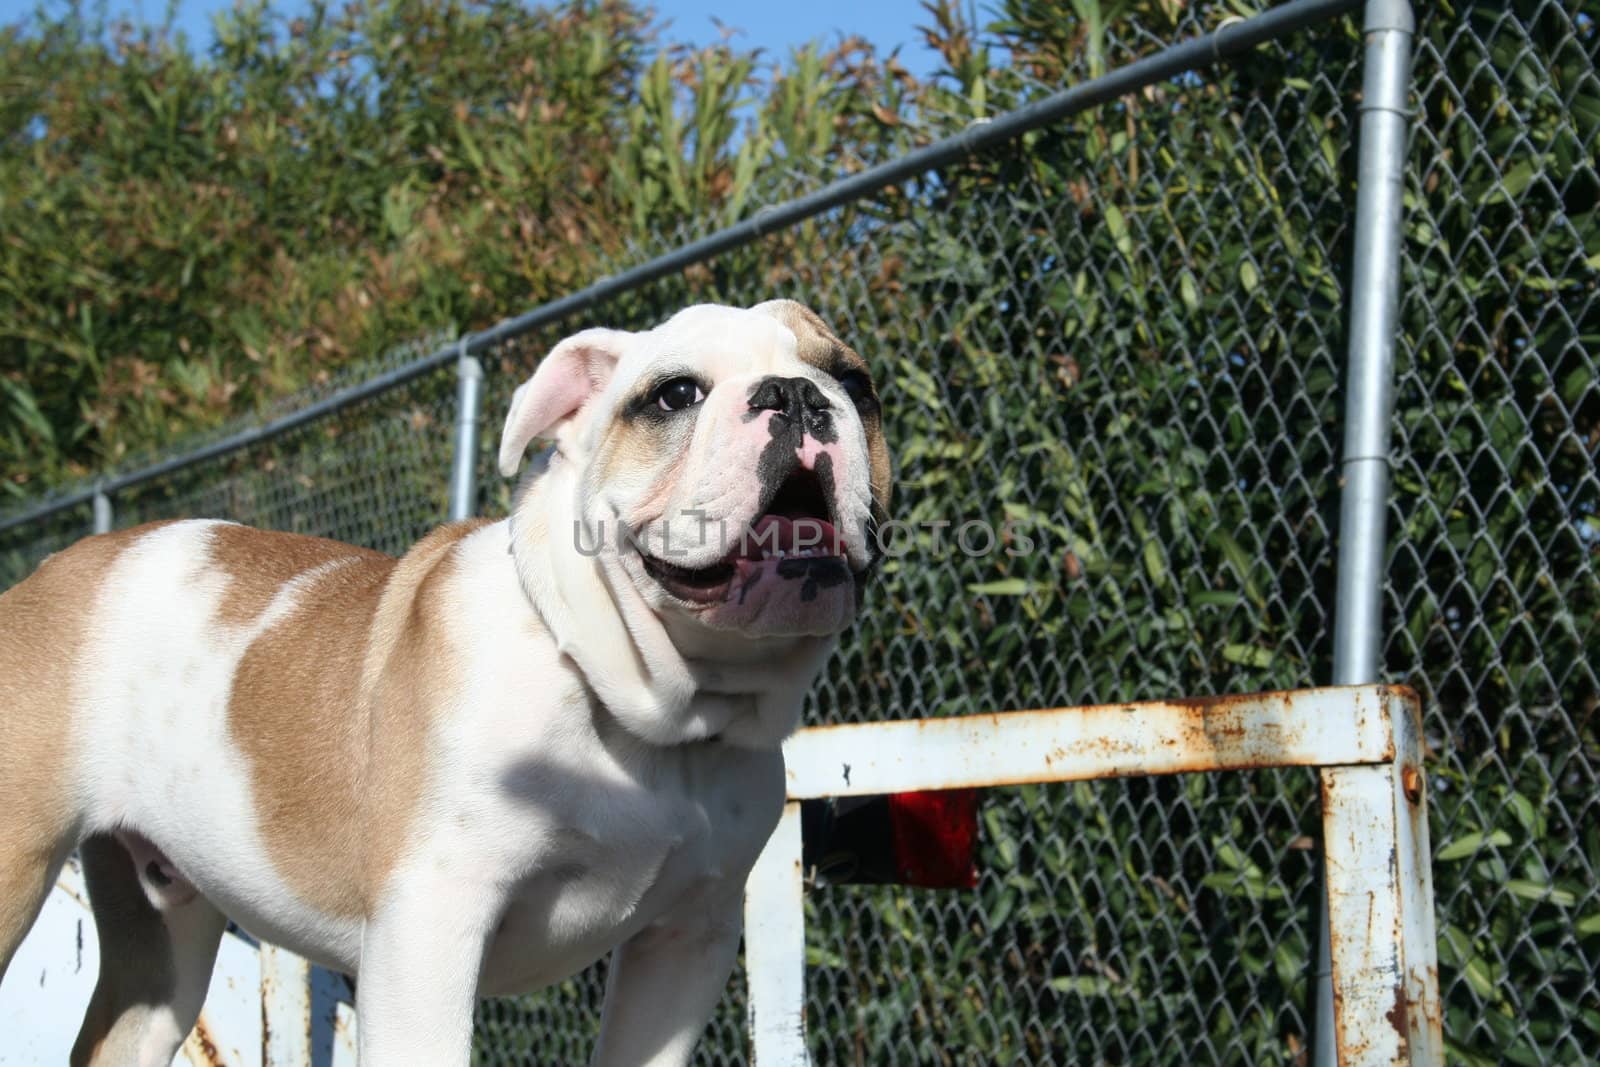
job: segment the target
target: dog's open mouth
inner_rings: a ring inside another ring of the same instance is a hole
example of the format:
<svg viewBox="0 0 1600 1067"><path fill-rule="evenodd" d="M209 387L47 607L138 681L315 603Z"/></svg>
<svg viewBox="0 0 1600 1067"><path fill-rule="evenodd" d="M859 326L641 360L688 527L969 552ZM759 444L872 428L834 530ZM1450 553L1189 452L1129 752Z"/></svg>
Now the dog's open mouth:
<svg viewBox="0 0 1600 1067"><path fill-rule="evenodd" d="M808 578L829 586L849 575L844 546L836 529L826 493L815 472L798 468L783 481L762 514L733 542L727 555L720 562L701 568L683 567L640 553L645 570L672 595L689 602L710 603L725 600L736 581L748 584L761 567L774 567L781 578Z"/></svg>

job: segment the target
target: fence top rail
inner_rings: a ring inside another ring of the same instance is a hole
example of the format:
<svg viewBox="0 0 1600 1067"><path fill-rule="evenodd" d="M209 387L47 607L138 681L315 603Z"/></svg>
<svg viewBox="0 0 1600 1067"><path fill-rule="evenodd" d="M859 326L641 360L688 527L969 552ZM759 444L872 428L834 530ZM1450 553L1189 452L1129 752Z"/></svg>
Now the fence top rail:
<svg viewBox="0 0 1600 1067"><path fill-rule="evenodd" d="M1313 767L1386 763L1395 760L1394 719L1417 714L1420 704L1414 691L1400 686L1365 685L1272 692L1247 695L1032 710L947 718L834 725L801 730L784 745L789 799L798 799L1180 773L1296 766Z"/></svg>
<svg viewBox="0 0 1600 1067"><path fill-rule="evenodd" d="M1056 92L1003 115L974 122L960 132L779 205L758 209L751 217L478 332L470 334L408 364L343 389L301 409L142 468L94 480L90 484L0 518L0 532L88 503L98 494L111 494L265 441L425 375L462 356L476 354L609 299L906 180L1178 75L1211 66L1275 39L1355 10L1364 0L1292 0L1250 18L1226 21L1213 31L1166 48L1103 75Z"/></svg>

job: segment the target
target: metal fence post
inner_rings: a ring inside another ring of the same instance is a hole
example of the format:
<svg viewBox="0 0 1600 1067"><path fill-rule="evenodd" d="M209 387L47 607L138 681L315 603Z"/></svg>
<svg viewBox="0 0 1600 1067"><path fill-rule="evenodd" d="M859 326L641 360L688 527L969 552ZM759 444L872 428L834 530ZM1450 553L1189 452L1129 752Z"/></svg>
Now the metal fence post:
<svg viewBox="0 0 1600 1067"><path fill-rule="evenodd" d="M262 1046L262 1067L299 1067L312 1063L310 963L288 951L263 943L259 950L261 974Z"/></svg>
<svg viewBox="0 0 1600 1067"><path fill-rule="evenodd" d="M744 909L746 970L749 988L749 1027L752 1062L783 1067L800 1067L810 1062L805 1035L805 966L804 895L800 803L790 801L747 881Z"/></svg>
<svg viewBox="0 0 1600 1067"><path fill-rule="evenodd" d="M476 511L475 475L477 462L479 421L483 374L481 363L467 352L468 336L460 340L457 364L458 384L454 457L450 483L449 520L469 519Z"/></svg>
<svg viewBox="0 0 1600 1067"><path fill-rule="evenodd" d="M110 498L100 487L96 487L92 500L92 534L102 534L110 532L113 527L114 517L113 508Z"/></svg>
<svg viewBox="0 0 1600 1067"><path fill-rule="evenodd" d="M1436 1067L1444 1062L1423 751L1419 702L1409 691L1387 690L1385 713L1391 732L1394 759L1388 764L1327 767L1321 771L1326 894L1338 933L1331 946L1337 1007L1326 1023L1345 1065L1385 1064Z"/></svg>
<svg viewBox="0 0 1600 1067"><path fill-rule="evenodd" d="M1342 486L1335 615L1333 684L1346 685L1378 681L1381 644L1381 602L1386 556L1385 512L1388 490L1394 346L1398 327L1400 237L1414 18L1408 0L1367 0L1364 16L1365 49L1359 135L1358 181L1341 480ZM1318 962L1315 993L1315 1065L1330 1067L1337 1063L1326 877L1320 894Z"/></svg>

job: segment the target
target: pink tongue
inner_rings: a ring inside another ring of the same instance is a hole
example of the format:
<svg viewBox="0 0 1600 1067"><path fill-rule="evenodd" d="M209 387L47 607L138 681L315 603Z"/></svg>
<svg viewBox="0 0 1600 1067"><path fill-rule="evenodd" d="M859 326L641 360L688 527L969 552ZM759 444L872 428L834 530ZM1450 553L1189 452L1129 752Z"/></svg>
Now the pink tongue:
<svg viewBox="0 0 1600 1067"><path fill-rule="evenodd" d="M843 549L834 526L824 520L811 517L793 517L768 514L757 519L746 534L740 547L739 558L752 560L775 557L780 551L787 555L808 551L822 555L843 555Z"/></svg>

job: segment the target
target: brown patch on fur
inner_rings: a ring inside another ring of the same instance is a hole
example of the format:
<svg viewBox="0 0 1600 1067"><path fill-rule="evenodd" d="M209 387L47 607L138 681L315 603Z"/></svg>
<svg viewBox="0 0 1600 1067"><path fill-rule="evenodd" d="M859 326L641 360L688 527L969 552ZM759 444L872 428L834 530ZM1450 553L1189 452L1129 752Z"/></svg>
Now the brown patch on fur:
<svg viewBox="0 0 1600 1067"><path fill-rule="evenodd" d="M811 308L793 300L774 300L758 305L753 309L775 317L793 332L797 339L797 354L801 360L834 375L858 369L872 382L870 367L858 353L838 338L824 320ZM874 405L860 413L868 444L872 493L879 509L886 515L892 491L890 457L883 435L875 385L873 389Z"/></svg>
<svg viewBox="0 0 1600 1067"><path fill-rule="evenodd" d="M80 813L73 809L68 786L69 743L78 671L93 607L107 573L121 554L164 521L88 538L44 560L31 576L0 595L0 975L35 917L58 867L73 845Z"/></svg>
<svg viewBox="0 0 1600 1067"><path fill-rule="evenodd" d="M426 786L428 739L436 716L461 686L455 666L461 662L460 649L453 648L445 619L448 580L456 564L455 549L465 537L491 521L478 518L441 527L415 546L401 562L380 607L361 683L365 701L372 709L370 768L366 788L369 799L365 875L369 904L375 901L402 858L409 837L407 830L416 800Z"/></svg>
<svg viewBox="0 0 1600 1067"><path fill-rule="evenodd" d="M229 577L229 585L221 606L219 621L234 626L248 624L261 614L287 581L318 566L342 559L394 562L393 558L376 551L322 538L259 530L239 525L222 524L213 528L211 539L211 560Z"/></svg>
<svg viewBox="0 0 1600 1067"><path fill-rule="evenodd" d="M613 419L608 425L596 450L595 469L600 483L610 483L621 477L660 466L666 459L669 468L657 482L674 479L684 459L684 441L674 446L673 439L665 434L662 427L648 422L636 422L624 419Z"/></svg>
<svg viewBox="0 0 1600 1067"><path fill-rule="evenodd" d="M642 471L654 471L650 487L622 520L633 530L639 530L658 520L665 514L671 493L676 487L688 455L687 443L663 438L659 429L654 424L614 420L608 427L597 451L596 468L602 483L614 483L621 478ZM606 542L614 544L619 533L608 525L605 534Z"/></svg>
<svg viewBox="0 0 1600 1067"><path fill-rule="evenodd" d="M831 374L853 369L871 373L864 359L838 337L818 314L806 305L790 300L773 300L754 308L776 318L797 337L797 353L800 359Z"/></svg>
<svg viewBox="0 0 1600 1067"><path fill-rule="evenodd" d="M236 673L228 711L230 736L249 759L259 826L273 864L298 895L320 911L341 916L365 915L400 855L408 823L426 773L427 737L433 717L455 685L441 602L454 558L451 549L484 521L447 525L429 535L400 560L308 537L300 546L281 542L290 535L245 534L232 548L241 554L231 572L239 588L264 606L277 592L246 572L259 559L288 581L294 564L317 566L349 558L306 579L293 609L258 637L245 652ZM260 554L248 542L262 538Z"/></svg>

